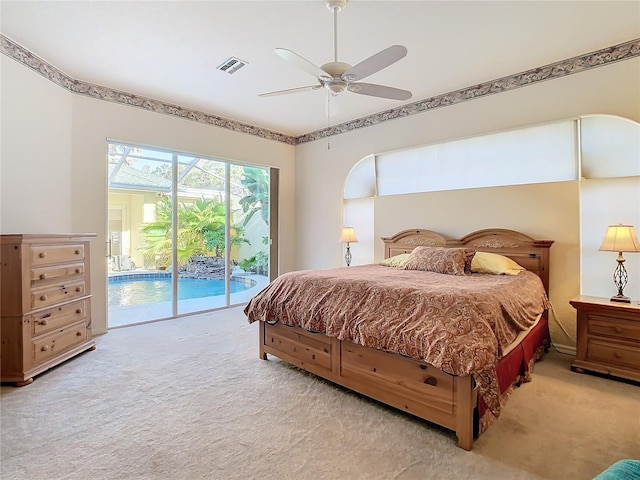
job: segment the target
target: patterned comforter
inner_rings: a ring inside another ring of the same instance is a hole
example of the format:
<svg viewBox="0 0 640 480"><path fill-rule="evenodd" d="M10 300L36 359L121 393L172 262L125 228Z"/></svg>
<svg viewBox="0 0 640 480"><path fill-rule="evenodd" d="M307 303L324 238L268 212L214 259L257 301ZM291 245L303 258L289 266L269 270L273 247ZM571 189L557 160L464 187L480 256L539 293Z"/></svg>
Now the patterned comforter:
<svg viewBox="0 0 640 480"><path fill-rule="evenodd" d="M495 417L500 414L501 404L496 369L502 350L514 341L518 333L529 328L549 304L539 276L527 271L515 276L479 274L461 276L399 269L372 264L332 269L295 271L281 275L255 296L244 309L249 322L260 321L279 322L365 346L422 360L450 374L459 375L473 375L480 394Z"/></svg>

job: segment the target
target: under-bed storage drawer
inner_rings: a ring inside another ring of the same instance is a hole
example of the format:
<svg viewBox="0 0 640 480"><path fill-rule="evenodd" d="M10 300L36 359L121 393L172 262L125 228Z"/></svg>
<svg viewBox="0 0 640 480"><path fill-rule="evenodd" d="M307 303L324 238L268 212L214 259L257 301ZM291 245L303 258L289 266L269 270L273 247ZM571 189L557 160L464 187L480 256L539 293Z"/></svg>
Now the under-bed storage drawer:
<svg viewBox="0 0 640 480"><path fill-rule="evenodd" d="M420 408L420 404L436 408L444 412L452 413L454 401L454 377L443 372L435 367L421 362L385 352L374 350L347 342L342 342L341 357L341 377L360 382L366 390L369 378L371 386L377 389L386 389L394 395L406 397L406 404L397 407L415 414L415 410Z"/></svg>
<svg viewBox="0 0 640 480"><path fill-rule="evenodd" d="M273 349L287 356L287 358L282 358L290 363L312 371L314 367L331 372L331 343L329 338L323 335L311 333L299 328L291 327L278 323L274 325L266 324L264 343L265 347Z"/></svg>

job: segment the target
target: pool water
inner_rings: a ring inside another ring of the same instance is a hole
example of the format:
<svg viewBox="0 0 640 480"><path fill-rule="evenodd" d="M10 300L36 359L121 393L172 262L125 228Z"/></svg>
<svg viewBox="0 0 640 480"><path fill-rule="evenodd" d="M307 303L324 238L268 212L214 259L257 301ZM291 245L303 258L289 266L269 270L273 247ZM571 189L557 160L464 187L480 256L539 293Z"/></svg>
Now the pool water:
<svg viewBox="0 0 640 480"><path fill-rule="evenodd" d="M172 288L171 278L139 278L128 280L108 281L108 308L158 303L171 301L172 295ZM223 279L203 279L181 278L178 281L178 300L182 300L214 296L225 295L225 283ZM231 280L230 285L230 292L234 293L244 291L252 286L248 284Z"/></svg>

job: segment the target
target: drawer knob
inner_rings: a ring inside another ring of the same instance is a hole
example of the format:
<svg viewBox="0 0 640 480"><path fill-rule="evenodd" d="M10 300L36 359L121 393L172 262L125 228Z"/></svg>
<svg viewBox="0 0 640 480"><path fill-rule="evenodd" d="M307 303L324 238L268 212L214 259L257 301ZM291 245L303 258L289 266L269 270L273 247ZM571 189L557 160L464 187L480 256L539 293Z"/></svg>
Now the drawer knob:
<svg viewBox="0 0 640 480"><path fill-rule="evenodd" d="M82 269L80 268L76 268L75 272L77 273L81 273L82 271Z"/></svg>
<svg viewBox="0 0 640 480"><path fill-rule="evenodd" d="M47 274L45 273L41 273L43 274L40 274L39 278L42 280L46 279L47 278Z"/></svg>
<svg viewBox="0 0 640 480"><path fill-rule="evenodd" d="M76 255L78 255L82 252L81 251L80 249L76 249L75 252Z"/></svg>
<svg viewBox="0 0 640 480"><path fill-rule="evenodd" d="M82 332L80 331L79 330L76 334L76 336L82 336Z"/></svg>
<svg viewBox="0 0 640 480"><path fill-rule="evenodd" d="M40 298L41 301L46 301L48 298L48 296L46 295L41 295Z"/></svg>
<svg viewBox="0 0 640 480"><path fill-rule="evenodd" d="M39 254L39 258L45 258L47 254L45 253L47 252L42 252L40 253Z"/></svg>
<svg viewBox="0 0 640 480"><path fill-rule="evenodd" d="M76 287L76 292L81 292L82 290L82 288L80 287Z"/></svg>
<svg viewBox="0 0 640 480"><path fill-rule="evenodd" d="M46 320L41 320L37 322L39 325L46 326L48 323L48 321Z"/></svg>
<svg viewBox="0 0 640 480"><path fill-rule="evenodd" d="M614 328L616 333L622 333L624 329L622 327L618 326L617 326Z"/></svg>
<svg viewBox="0 0 640 480"><path fill-rule="evenodd" d="M76 314L82 314L82 309L77 309L76 312Z"/></svg>
<svg viewBox="0 0 640 480"><path fill-rule="evenodd" d="M614 354L615 358L620 359L624 356L618 351L615 351Z"/></svg>
<svg viewBox="0 0 640 480"><path fill-rule="evenodd" d="M429 385L436 386L437 384L437 380L435 377L429 376L424 381L424 383Z"/></svg>
<svg viewBox="0 0 640 480"><path fill-rule="evenodd" d="M41 351L45 352L49 350L49 346L48 345L44 345L41 347Z"/></svg>

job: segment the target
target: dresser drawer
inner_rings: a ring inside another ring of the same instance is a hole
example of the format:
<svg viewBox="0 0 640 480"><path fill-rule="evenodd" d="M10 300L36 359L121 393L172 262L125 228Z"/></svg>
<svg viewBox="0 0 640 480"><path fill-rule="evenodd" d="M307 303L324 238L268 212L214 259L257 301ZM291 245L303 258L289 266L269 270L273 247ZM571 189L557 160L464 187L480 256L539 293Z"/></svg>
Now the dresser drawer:
<svg viewBox="0 0 640 480"><path fill-rule="evenodd" d="M84 244L72 244L70 245L35 245L31 247L31 266L36 266L67 262L75 262L84 260L85 256Z"/></svg>
<svg viewBox="0 0 640 480"><path fill-rule="evenodd" d="M86 341L87 339L87 332L86 323L81 322L59 330L47 336L32 342L33 350L33 360L34 364L42 362Z"/></svg>
<svg viewBox="0 0 640 480"><path fill-rule="evenodd" d="M84 296L86 291L86 285L84 280L78 281L69 283L52 285L48 287L37 290L33 290L31 293L31 305L33 310L63 302Z"/></svg>
<svg viewBox="0 0 640 480"><path fill-rule="evenodd" d="M68 325L77 322L86 318L87 314L87 299L52 308L30 316L32 327L32 336L35 337L54 330L66 327Z"/></svg>
<svg viewBox="0 0 640 480"><path fill-rule="evenodd" d="M624 366L634 368L640 368L640 348L620 344L610 343L596 339L589 339L587 349L587 356L589 360L607 363L616 366Z"/></svg>
<svg viewBox="0 0 640 480"><path fill-rule="evenodd" d="M62 265L57 266L47 267L33 268L30 273L31 286L34 287L45 284L60 281L68 281L84 277L85 271L84 263L76 263L72 264Z"/></svg>
<svg viewBox="0 0 640 480"><path fill-rule="evenodd" d="M623 319L599 315L589 314L588 319L588 333L591 335L604 335L618 338L626 340L635 340L640 341L640 322L636 322Z"/></svg>

